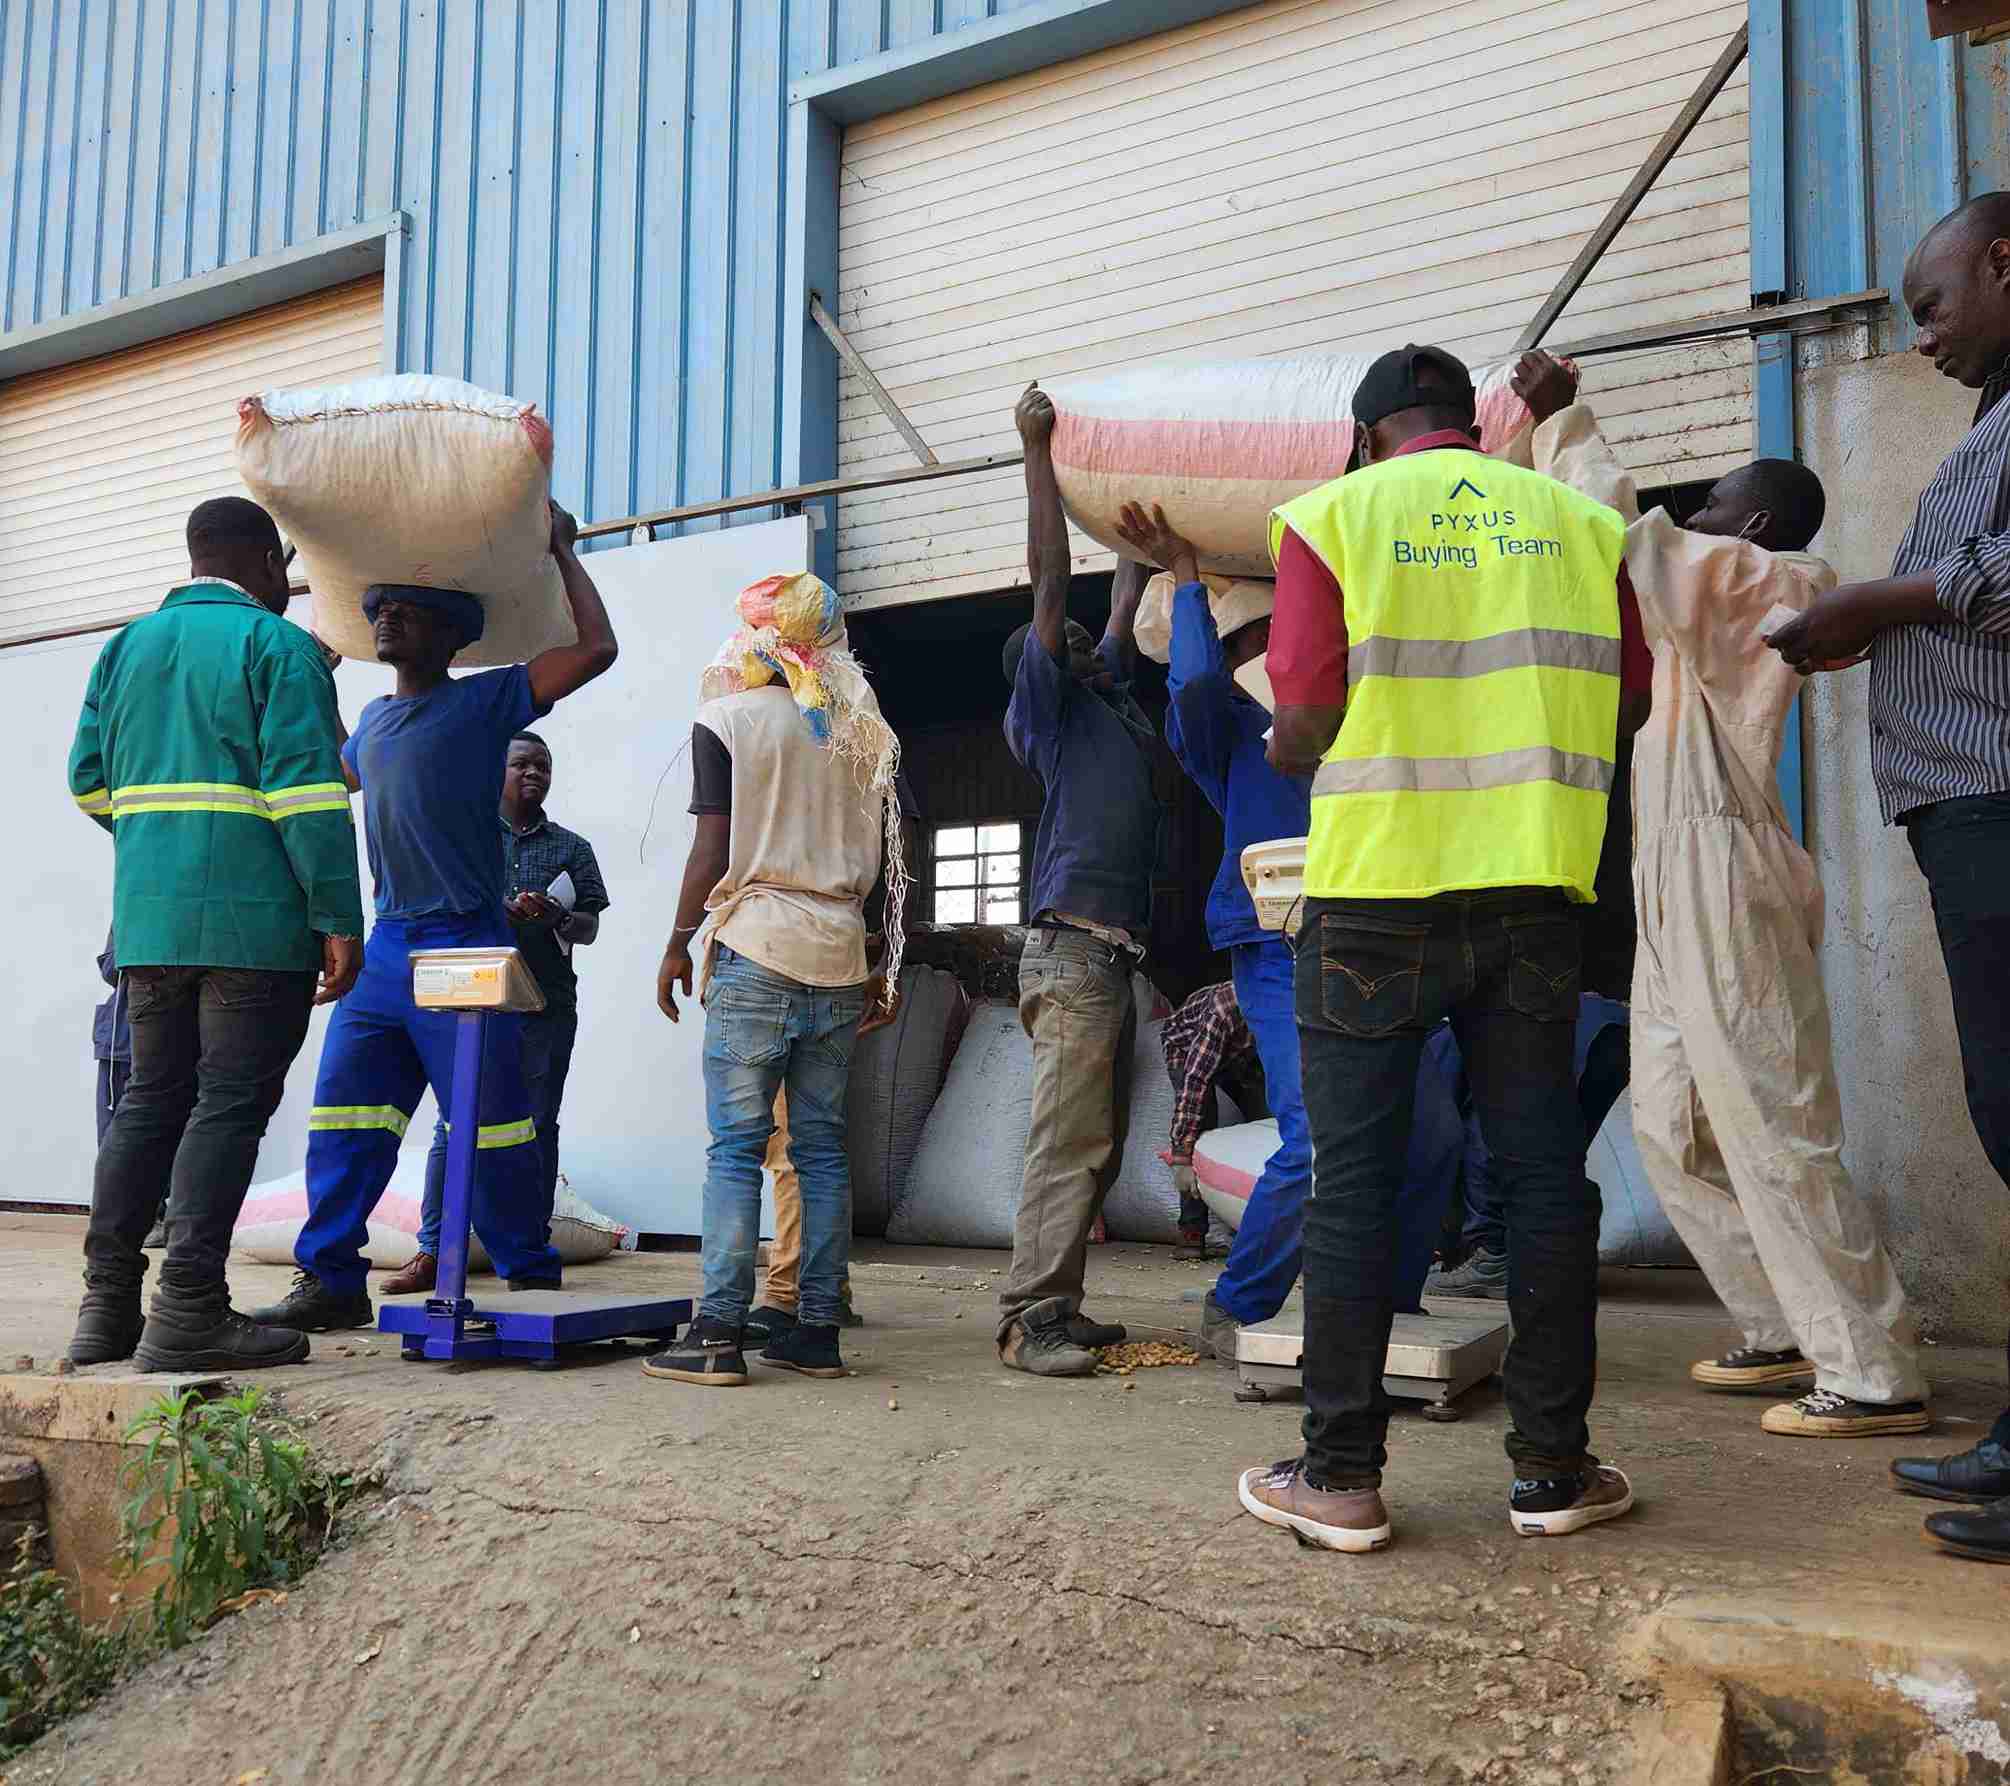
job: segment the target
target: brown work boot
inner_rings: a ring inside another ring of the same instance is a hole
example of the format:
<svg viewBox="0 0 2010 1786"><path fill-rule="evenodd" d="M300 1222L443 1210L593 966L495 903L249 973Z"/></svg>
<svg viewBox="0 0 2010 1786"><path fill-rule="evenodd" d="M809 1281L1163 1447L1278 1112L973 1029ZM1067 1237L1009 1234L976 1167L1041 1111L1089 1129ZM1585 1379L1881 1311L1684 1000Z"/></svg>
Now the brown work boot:
<svg viewBox="0 0 2010 1786"><path fill-rule="evenodd" d="M438 1263L436 1256L420 1250L409 1263L385 1280L379 1288L380 1296L395 1296L431 1292L436 1288Z"/></svg>
<svg viewBox="0 0 2010 1786"><path fill-rule="evenodd" d="M1243 1471L1237 1490L1242 1506L1260 1521L1292 1531L1303 1544L1345 1552L1362 1553L1381 1549L1392 1543L1392 1526L1378 1488L1332 1489L1314 1487L1307 1479L1302 1456Z"/></svg>
<svg viewBox="0 0 2010 1786"><path fill-rule="evenodd" d="M1093 1377L1097 1368L1097 1355L1070 1336L1069 1323L1076 1312L1067 1300L1055 1296L1032 1305L1012 1320L998 1346L1000 1361L1010 1368L1043 1377Z"/></svg>

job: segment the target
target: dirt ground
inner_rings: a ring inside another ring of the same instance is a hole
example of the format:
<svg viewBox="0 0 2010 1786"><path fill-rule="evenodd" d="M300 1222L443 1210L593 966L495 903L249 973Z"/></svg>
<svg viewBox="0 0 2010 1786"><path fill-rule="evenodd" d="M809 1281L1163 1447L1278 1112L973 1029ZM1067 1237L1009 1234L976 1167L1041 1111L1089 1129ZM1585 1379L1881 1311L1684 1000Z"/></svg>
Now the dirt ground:
<svg viewBox="0 0 2010 1786"><path fill-rule="evenodd" d="M7 1768L5 1786L435 1781L446 1771L509 1783L583 1780L1101 1782L1623 1782L1631 1773L1626 1729L1644 1688L1619 1661L1621 1640L1649 1611L1684 1595L1806 1596L1861 1606L2000 1608L2001 1574L1941 1557L1920 1543L1921 1504L1886 1488L1887 1443L1796 1443L1759 1432L1763 1401L1693 1394L1683 1371L1734 1337L1692 1274L1609 1274L1594 1444L1633 1476L1640 1505L1629 1519L1563 1540L1520 1540L1509 1531L1499 1397L1483 1387L1459 1425L1397 1415L1388 1485L1398 1542L1370 1558L1313 1552L1238 1511L1235 1473L1297 1450L1295 1407L1234 1404L1229 1373L1210 1365L1055 1385L1002 1371L989 1343L1000 1256L882 1249L854 1268L866 1327L845 1337L853 1378L819 1383L764 1371L747 1391L710 1391L644 1378L638 1356L541 1374L513 1365L409 1365L374 1334L318 1337L310 1365L270 1375L326 1456L383 1472L342 1547L282 1603L256 1606L150 1670ZM0 1351L52 1357L67 1339L77 1280L73 1223L0 1219ZM1191 1327L1211 1268L1114 1246L1092 1255L1090 1308L1144 1336ZM1998 1351L1937 1348L1937 1449L1969 1444L2000 1398ZM577 1287L679 1295L696 1289L695 1258L632 1254L574 1273ZM281 1291L283 1271L233 1264L240 1306Z"/></svg>

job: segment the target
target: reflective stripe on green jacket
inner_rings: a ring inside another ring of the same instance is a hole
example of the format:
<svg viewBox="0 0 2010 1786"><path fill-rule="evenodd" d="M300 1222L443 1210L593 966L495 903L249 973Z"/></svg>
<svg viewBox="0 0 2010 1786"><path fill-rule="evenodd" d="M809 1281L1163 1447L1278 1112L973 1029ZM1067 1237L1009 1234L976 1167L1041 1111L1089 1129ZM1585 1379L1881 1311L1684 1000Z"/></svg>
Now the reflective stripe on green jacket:
<svg viewBox="0 0 2010 1786"><path fill-rule="evenodd" d="M360 937L363 923L354 826L339 754L339 727L333 679L310 637L227 582L203 580L173 589L158 611L130 623L106 644L91 673L69 767L71 792L82 810L115 834L114 921L120 966L197 965L305 971L321 964L320 933Z"/></svg>

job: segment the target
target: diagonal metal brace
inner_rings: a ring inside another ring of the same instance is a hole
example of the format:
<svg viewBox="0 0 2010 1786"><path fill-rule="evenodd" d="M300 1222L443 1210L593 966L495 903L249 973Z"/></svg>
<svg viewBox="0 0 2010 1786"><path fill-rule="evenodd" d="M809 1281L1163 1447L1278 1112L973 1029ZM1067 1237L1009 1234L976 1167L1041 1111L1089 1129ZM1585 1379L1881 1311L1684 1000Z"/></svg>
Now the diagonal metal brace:
<svg viewBox="0 0 2010 1786"><path fill-rule="evenodd" d="M940 461L824 307L819 294L813 291L809 295L809 315L829 340L847 367L859 377L909 447L924 465L934 466Z"/></svg>

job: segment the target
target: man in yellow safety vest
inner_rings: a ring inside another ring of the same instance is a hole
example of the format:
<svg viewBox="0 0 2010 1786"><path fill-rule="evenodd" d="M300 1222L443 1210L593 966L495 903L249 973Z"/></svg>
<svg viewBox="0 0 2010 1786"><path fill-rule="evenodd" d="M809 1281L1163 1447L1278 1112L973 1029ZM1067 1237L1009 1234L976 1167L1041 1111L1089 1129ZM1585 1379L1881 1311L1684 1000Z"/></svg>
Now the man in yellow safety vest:
<svg viewBox="0 0 2010 1786"><path fill-rule="evenodd" d="M1591 901L1621 723L1643 720L1652 669L1623 570L1621 517L1560 483L1479 451L1471 374L1447 352L1410 346L1376 360L1353 398L1362 468L1284 506L1271 519L1279 586L1267 667L1277 699L1270 757L1284 772L1315 772L1296 968L1296 1012L1316 1177L1305 1226L1304 1455L1241 1475L1246 1510L1328 1549L1374 1551L1393 1536L1380 1490L1389 1404L1381 1383L1392 1318L1393 1233L1422 1043L1441 1017L1452 1021L1505 1204L1512 1348L1503 1371L1515 1471L1510 1520L1519 1534L1570 1532L1630 1509L1628 1479L1589 1455L1586 1419L1594 1385L1598 1201L1582 1172L1584 1141L1571 1070L1581 968L1577 906Z"/></svg>

